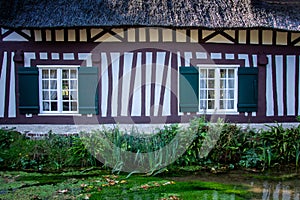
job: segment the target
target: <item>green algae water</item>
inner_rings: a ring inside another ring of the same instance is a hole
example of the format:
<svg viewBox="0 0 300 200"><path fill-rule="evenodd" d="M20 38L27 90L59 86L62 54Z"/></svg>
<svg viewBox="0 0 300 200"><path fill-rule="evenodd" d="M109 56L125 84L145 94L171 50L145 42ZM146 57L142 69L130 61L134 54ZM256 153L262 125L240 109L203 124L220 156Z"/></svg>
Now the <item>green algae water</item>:
<svg viewBox="0 0 300 200"><path fill-rule="evenodd" d="M230 172L221 174L215 174L204 172L195 175L180 177L175 178L176 181L192 181L196 180L201 181L216 183L221 183L233 185L237 187L240 186L244 186L245 191L248 191L248 196L244 197L244 199L259 200L300 200L300 172L292 172L288 171L284 172L281 171L277 172L272 171L268 172L260 173L256 173L244 171L235 170ZM224 199L216 192L211 196L206 199ZM230 199L236 199L237 196L232 195Z"/></svg>
<svg viewBox="0 0 300 200"><path fill-rule="evenodd" d="M296 172L267 172L261 173L235 170L225 173L195 172L191 174L178 177L170 176L164 176L156 177L140 175L133 175L128 178L126 175L114 175L109 172L98 170L99 171L81 172L76 171L60 173L29 173L17 171L15 172L0 172L0 200L29 199L105 199L111 200L120 199L137 199L141 200L148 199L150 200L155 199L161 200L176 199L192 200L196 199L205 200L278 200L300 200L300 174Z"/></svg>

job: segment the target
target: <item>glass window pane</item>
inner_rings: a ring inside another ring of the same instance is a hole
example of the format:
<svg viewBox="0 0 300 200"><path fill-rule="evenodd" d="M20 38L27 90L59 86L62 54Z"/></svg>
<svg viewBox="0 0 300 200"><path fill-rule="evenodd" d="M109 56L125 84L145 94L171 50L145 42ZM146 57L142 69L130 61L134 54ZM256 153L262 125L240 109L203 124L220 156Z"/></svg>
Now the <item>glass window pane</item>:
<svg viewBox="0 0 300 200"><path fill-rule="evenodd" d="M70 110L69 107L69 102L63 102L63 111L69 111Z"/></svg>
<svg viewBox="0 0 300 200"><path fill-rule="evenodd" d="M51 100L57 100L57 92L55 91L51 91L50 93L51 97Z"/></svg>
<svg viewBox="0 0 300 200"><path fill-rule="evenodd" d="M204 110L207 109L206 102L206 100L200 100L200 109Z"/></svg>
<svg viewBox="0 0 300 200"><path fill-rule="evenodd" d="M77 102L71 102L71 111L77 111Z"/></svg>
<svg viewBox="0 0 300 200"><path fill-rule="evenodd" d="M50 78L57 78L57 70L50 70Z"/></svg>
<svg viewBox="0 0 300 200"><path fill-rule="evenodd" d="M77 89L77 80L71 80L70 83L71 85L70 89Z"/></svg>
<svg viewBox="0 0 300 200"><path fill-rule="evenodd" d="M208 109L214 109L215 106L213 105L215 105L214 100L208 100Z"/></svg>
<svg viewBox="0 0 300 200"><path fill-rule="evenodd" d="M213 69L209 69L208 72L208 77L210 78L214 78L215 76L215 70Z"/></svg>
<svg viewBox="0 0 300 200"><path fill-rule="evenodd" d="M68 79L69 77L69 70L62 70L62 78L64 79Z"/></svg>
<svg viewBox="0 0 300 200"><path fill-rule="evenodd" d="M213 90L209 90L208 93L208 99L214 99L215 97L215 91Z"/></svg>
<svg viewBox="0 0 300 200"><path fill-rule="evenodd" d="M208 88L214 88L215 86L214 85L215 81L213 80L208 80Z"/></svg>
<svg viewBox="0 0 300 200"><path fill-rule="evenodd" d="M69 89L69 81L67 80L63 80L62 83L62 89Z"/></svg>
<svg viewBox="0 0 300 200"><path fill-rule="evenodd" d="M49 111L49 102L43 102L43 111Z"/></svg>
<svg viewBox="0 0 300 200"><path fill-rule="evenodd" d="M49 81L47 80L43 80L42 83L42 89L49 89Z"/></svg>
<svg viewBox="0 0 300 200"><path fill-rule="evenodd" d="M70 94L70 100L77 100L77 91L71 91Z"/></svg>
<svg viewBox="0 0 300 200"><path fill-rule="evenodd" d="M225 102L226 101L220 101L220 109L226 109Z"/></svg>
<svg viewBox="0 0 300 200"><path fill-rule="evenodd" d="M206 93L207 95L207 90L200 90L200 99L206 99L207 98Z"/></svg>
<svg viewBox="0 0 300 200"><path fill-rule="evenodd" d="M51 111L57 111L57 102L51 102Z"/></svg>
<svg viewBox="0 0 300 200"><path fill-rule="evenodd" d="M200 88L206 88L207 87L206 82L206 80L201 79L200 82Z"/></svg>
<svg viewBox="0 0 300 200"><path fill-rule="evenodd" d="M200 78L207 78L207 70L205 69L201 69L200 72Z"/></svg>
<svg viewBox="0 0 300 200"><path fill-rule="evenodd" d="M77 70L70 70L71 78L77 78Z"/></svg>
<svg viewBox="0 0 300 200"><path fill-rule="evenodd" d="M234 109L234 100L227 100L227 109Z"/></svg>
<svg viewBox="0 0 300 200"><path fill-rule="evenodd" d="M228 77L230 78L234 78L234 70L232 69L228 69Z"/></svg>
<svg viewBox="0 0 300 200"><path fill-rule="evenodd" d="M220 88L226 88L226 79L222 79L221 81L220 79Z"/></svg>
<svg viewBox="0 0 300 200"><path fill-rule="evenodd" d="M232 80L228 80L228 88L234 88L234 79Z"/></svg>
<svg viewBox="0 0 300 200"><path fill-rule="evenodd" d="M234 99L234 90L220 90L220 99Z"/></svg>
<svg viewBox="0 0 300 200"><path fill-rule="evenodd" d="M67 90L63 90L62 93L62 99L65 100L69 100L69 91Z"/></svg>
<svg viewBox="0 0 300 200"><path fill-rule="evenodd" d="M49 70L42 70L42 77L43 79L48 78L49 78Z"/></svg>
<svg viewBox="0 0 300 200"><path fill-rule="evenodd" d="M47 91L43 91L43 95L42 99L45 100L49 100L49 92Z"/></svg>
<svg viewBox="0 0 300 200"><path fill-rule="evenodd" d="M228 93L228 99L234 99L234 90L229 90Z"/></svg>
<svg viewBox="0 0 300 200"><path fill-rule="evenodd" d="M226 99L226 90L220 90L220 99Z"/></svg>
<svg viewBox="0 0 300 200"><path fill-rule="evenodd" d="M50 88L53 89L57 89L57 81L55 80L50 80Z"/></svg>
<svg viewBox="0 0 300 200"><path fill-rule="evenodd" d="M225 78L226 76L226 69L220 69L220 76L221 78Z"/></svg>

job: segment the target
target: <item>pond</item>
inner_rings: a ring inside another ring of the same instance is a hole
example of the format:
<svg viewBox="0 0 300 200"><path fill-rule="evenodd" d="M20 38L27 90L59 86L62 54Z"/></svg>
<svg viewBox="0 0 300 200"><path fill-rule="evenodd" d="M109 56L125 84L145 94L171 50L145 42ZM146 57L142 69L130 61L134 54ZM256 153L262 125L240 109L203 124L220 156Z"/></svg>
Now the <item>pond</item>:
<svg viewBox="0 0 300 200"><path fill-rule="evenodd" d="M203 200L208 199L216 200L220 199L237 200L241 199L246 200L300 200L300 173L294 172L279 172L273 171L261 173L238 170L233 170L225 173L195 172L179 176L171 176L161 175L156 177L141 175L133 175L128 178L124 175L112 175L110 172L102 170L95 170L86 172L74 171L59 173L28 173L19 171L15 172L0 172L0 199L62 199L141 199L139 200L150 199L166 200L171 199L199 199Z"/></svg>
<svg viewBox="0 0 300 200"><path fill-rule="evenodd" d="M222 183L231 184L237 186L246 186L247 190L251 192L250 198L254 200L300 200L300 173L296 171L272 171L261 173L257 173L235 170L227 173L218 174L214 174L206 172L196 173L198 174L187 176L174 178L174 181L192 181L196 180L201 181ZM216 191L211 199L219 199L220 197ZM236 199L233 196L232 199Z"/></svg>

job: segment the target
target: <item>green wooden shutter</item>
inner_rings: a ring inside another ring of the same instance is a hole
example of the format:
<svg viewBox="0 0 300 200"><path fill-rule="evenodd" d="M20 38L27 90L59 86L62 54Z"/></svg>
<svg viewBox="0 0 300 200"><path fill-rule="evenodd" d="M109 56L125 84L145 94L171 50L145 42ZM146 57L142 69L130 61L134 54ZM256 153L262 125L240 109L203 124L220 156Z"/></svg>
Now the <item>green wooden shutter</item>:
<svg viewBox="0 0 300 200"><path fill-rule="evenodd" d="M257 111L258 97L258 68L251 67L242 67L238 69L238 111L241 112L255 112Z"/></svg>
<svg viewBox="0 0 300 200"><path fill-rule="evenodd" d="M39 85L38 78L38 68L34 67L19 67L18 70L18 80L19 100L19 110L21 114L35 114L39 113L39 88L38 83Z"/></svg>
<svg viewBox="0 0 300 200"><path fill-rule="evenodd" d="M199 73L197 68L193 67L180 67L179 69L180 73L179 82L180 104L179 104L181 113L182 112L198 112L199 108Z"/></svg>
<svg viewBox="0 0 300 200"><path fill-rule="evenodd" d="M79 77L78 83L79 105L79 113L82 114L98 114L98 87L97 89L98 83L98 68L96 67L80 67L78 71Z"/></svg>

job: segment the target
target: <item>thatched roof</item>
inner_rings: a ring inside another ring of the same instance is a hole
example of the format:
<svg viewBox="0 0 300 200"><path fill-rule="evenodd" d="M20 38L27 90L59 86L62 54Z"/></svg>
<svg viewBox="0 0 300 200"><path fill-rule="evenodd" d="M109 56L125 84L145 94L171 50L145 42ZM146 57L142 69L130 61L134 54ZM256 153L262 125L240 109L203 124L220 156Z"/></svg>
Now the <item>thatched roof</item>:
<svg viewBox="0 0 300 200"><path fill-rule="evenodd" d="M299 0L0 0L0 26L15 28L39 28L62 27L85 27L90 26L94 27L113 26L159 26L182 27L230 28L243 28L256 27L271 28L300 31L300 4Z"/></svg>

